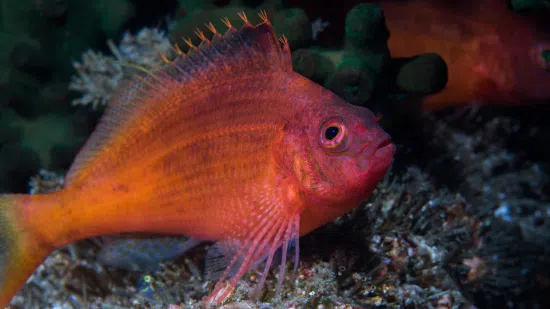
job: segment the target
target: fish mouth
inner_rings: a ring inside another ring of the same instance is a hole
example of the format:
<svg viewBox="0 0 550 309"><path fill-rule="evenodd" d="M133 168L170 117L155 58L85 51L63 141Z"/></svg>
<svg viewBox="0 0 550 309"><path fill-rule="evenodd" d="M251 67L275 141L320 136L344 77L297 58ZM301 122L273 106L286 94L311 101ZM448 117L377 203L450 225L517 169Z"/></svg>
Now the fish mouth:
<svg viewBox="0 0 550 309"><path fill-rule="evenodd" d="M384 149L386 149L394 147L391 141L391 137L385 132L380 132L372 142L367 144L359 151L359 155L365 157L371 157Z"/></svg>
<svg viewBox="0 0 550 309"><path fill-rule="evenodd" d="M357 164L360 169L361 170L368 173L374 170L383 170L387 169L393 160L393 156L395 152L395 147L391 140L389 134L382 132L370 143L364 146L359 155L357 160Z"/></svg>
<svg viewBox="0 0 550 309"><path fill-rule="evenodd" d="M375 152L375 156L378 157L393 157L393 155L395 151L395 147L390 137L386 134L387 137L384 138L379 140L376 146Z"/></svg>
<svg viewBox="0 0 550 309"><path fill-rule="evenodd" d="M385 149L389 147L393 147L393 145L390 137L388 136L389 137L380 140L377 145L375 151L377 152L383 149Z"/></svg>

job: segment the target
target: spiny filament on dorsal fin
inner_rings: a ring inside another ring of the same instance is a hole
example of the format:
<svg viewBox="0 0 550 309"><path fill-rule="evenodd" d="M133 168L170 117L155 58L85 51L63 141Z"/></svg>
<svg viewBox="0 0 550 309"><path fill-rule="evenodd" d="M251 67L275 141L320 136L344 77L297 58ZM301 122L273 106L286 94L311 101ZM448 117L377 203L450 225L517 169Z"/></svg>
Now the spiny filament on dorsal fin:
<svg viewBox="0 0 550 309"><path fill-rule="evenodd" d="M204 34L204 32L197 28L195 31L195 33L200 40L203 41L209 41Z"/></svg>
<svg viewBox="0 0 550 309"><path fill-rule="evenodd" d="M161 52L159 52L160 57L165 63L169 63L171 62L165 54Z"/></svg>
<svg viewBox="0 0 550 309"><path fill-rule="evenodd" d="M283 37L282 41L285 45L282 49L271 24L267 21L267 15L264 10L258 14L264 21L254 26L248 24L238 30L233 27L227 17L221 20L229 29L222 35L210 24L206 25L208 29L214 33L214 37L210 40L212 47L197 49L188 38L184 40L190 47L189 53L184 53L178 45L172 45L178 55L168 64L152 68L126 63L120 64L132 67L146 74L136 74L129 80L125 81L113 95L101 120L95 131L77 157L66 178L66 183L69 184L84 180L88 177L104 173L103 167L108 165L114 154L113 148L129 147L126 139L120 139L122 132L131 131L130 135L144 128L143 124L146 119L148 128L160 115L159 106L166 109L171 108L172 100L166 100L176 90L187 86L187 84L204 85L211 83L213 79L219 79L227 77L237 77L241 72L254 73L265 73L269 71L292 72L292 59L289 47ZM176 104L185 106L186 102L178 102Z"/></svg>
<svg viewBox="0 0 550 309"><path fill-rule="evenodd" d="M225 17L221 19L222 23L224 23L229 30L236 30L232 25L228 17Z"/></svg>
<svg viewBox="0 0 550 309"><path fill-rule="evenodd" d="M205 24L205 25L209 31L210 31L214 34L218 33L217 32L217 31L214 26L212 22L207 23L209 24Z"/></svg>
<svg viewBox="0 0 550 309"><path fill-rule="evenodd" d="M189 46L191 50L195 50L198 48L191 42L193 41L189 38L183 38L184 42Z"/></svg>
<svg viewBox="0 0 550 309"><path fill-rule="evenodd" d="M157 81L161 80L159 78L159 77L154 73L160 69L158 67L153 65L154 64L148 64L148 65L153 71L148 69L144 67L142 71L144 72L153 79ZM151 86L155 85L150 81L146 79L143 76L137 75L134 77L141 82L150 86Z"/></svg>
<svg viewBox="0 0 550 309"><path fill-rule="evenodd" d="M181 49L177 43L175 43L173 47L173 48L176 53L176 54L180 56L185 55L185 54Z"/></svg>
<svg viewBox="0 0 550 309"><path fill-rule="evenodd" d="M288 41L285 35L283 34L282 36L278 37L278 40L284 45L288 44Z"/></svg>
<svg viewBox="0 0 550 309"><path fill-rule="evenodd" d="M288 40L284 34L280 37L277 37L277 38L283 45L283 51L286 52L290 53L290 47L288 41Z"/></svg>
<svg viewBox="0 0 550 309"><path fill-rule="evenodd" d="M150 63L151 64L146 64L154 70L154 72L162 72L162 68L154 64ZM155 76L151 76L156 80L159 81L161 80L158 75L159 74L151 74ZM171 62L170 60L169 62Z"/></svg>
<svg viewBox="0 0 550 309"><path fill-rule="evenodd" d="M266 10L260 10L258 13L258 15L261 19L263 22L268 24L270 23L268 17Z"/></svg>
<svg viewBox="0 0 550 309"><path fill-rule="evenodd" d="M201 41L198 47L200 49L208 48L211 46L210 41L210 39L209 41L201 30L197 28L195 31L195 33L197 36Z"/></svg>
<svg viewBox="0 0 550 309"><path fill-rule="evenodd" d="M217 31L212 22L207 23L209 24L205 24L205 25L209 31L210 31L213 33L213 37L211 38L211 42L215 42L220 39L223 38L221 34L217 32Z"/></svg>
<svg viewBox="0 0 550 309"><path fill-rule="evenodd" d="M240 11L242 12L238 12L238 16L243 20L245 24L249 24L248 18L247 17L244 11Z"/></svg>

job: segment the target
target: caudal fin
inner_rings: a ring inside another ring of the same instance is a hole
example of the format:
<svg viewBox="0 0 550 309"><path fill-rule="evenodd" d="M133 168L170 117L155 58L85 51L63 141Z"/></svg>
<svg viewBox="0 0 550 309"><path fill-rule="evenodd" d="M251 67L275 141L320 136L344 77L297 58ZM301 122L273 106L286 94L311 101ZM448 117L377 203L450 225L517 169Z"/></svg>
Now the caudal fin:
<svg viewBox="0 0 550 309"><path fill-rule="evenodd" d="M22 286L33 272L43 261L51 251L53 249L41 242L38 236L30 229L26 225L22 220L25 203L32 202L34 196L20 194L0 195L0 309L8 305L12 298Z"/></svg>

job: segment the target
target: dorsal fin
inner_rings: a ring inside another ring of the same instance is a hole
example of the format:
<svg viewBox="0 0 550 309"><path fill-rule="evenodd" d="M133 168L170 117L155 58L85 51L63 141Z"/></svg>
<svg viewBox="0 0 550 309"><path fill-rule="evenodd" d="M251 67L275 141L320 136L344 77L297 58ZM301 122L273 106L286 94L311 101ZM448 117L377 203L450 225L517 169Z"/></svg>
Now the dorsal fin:
<svg viewBox="0 0 550 309"><path fill-rule="evenodd" d="M265 12L259 12L263 22L255 26L251 26L243 12L240 16L244 23L238 31L227 21L228 29L222 37L210 23L206 26L213 34L212 40L206 40L205 34L198 29L197 33L203 41L198 47L194 46L185 55L176 44L175 49L178 54L174 60L155 70L146 74L137 74L127 82L113 95L103 116L94 132L78 155L69 172L66 179L67 184L73 183L77 178L86 177L86 173L82 173L99 157L101 152L105 151L119 139L133 138L126 130L139 122L141 127L149 121L164 99L175 90L202 83L207 83L220 78L232 78L244 73L277 71L292 72L292 62L289 45L284 40L282 46L277 38Z"/></svg>

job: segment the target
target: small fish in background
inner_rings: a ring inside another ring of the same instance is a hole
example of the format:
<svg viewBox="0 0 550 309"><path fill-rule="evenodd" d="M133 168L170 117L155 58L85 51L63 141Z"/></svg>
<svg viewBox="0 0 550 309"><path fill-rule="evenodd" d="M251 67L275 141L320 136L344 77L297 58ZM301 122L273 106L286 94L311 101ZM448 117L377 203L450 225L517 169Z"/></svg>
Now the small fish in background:
<svg viewBox="0 0 550 309"><path fill-rule="evenodd" d="M369 197L392 163L395 149L388 134L380 127L374 114L366 108L349 104L334 94L293 71L289 44L284 38L277 38L264 11L260 16L264 21L254 27L242 13L244 24L238 31L225 19L228 29L223 36L210 24L208 28L215 36L209 41L200 30L196 30L203 43L195 47L189 39L190 53L180 55L158 70L134 77L112 99L98 126L72 165L62 190L46 194L0 194L0 305L6 305L35 269L54 249L84 238L116 234L183 235L189 237L188 248L202 241L214 242L207 253L207 273L219 274L220 279L206 301L211 304L219 303L230 296L239 279L253 266L266 261L253 297L257 297L263 286L276 253L280 249L280 267L276 294L280 293L290 244L294 243L294 269L298 267L300 237L348 212Z"/></svg>
<svg viewBox="0 0 550 309"><path fill-rule="evenodd" d="M547 15L541 24L536 16L521 16L508 9L504 0L461 1L421 0L382 0L378 1L383 10L390 33L390 38L388 42L392 57L411 57L418 54L437 53L446 61L448 68L448 83L442 91L424 99L423 110L437 110L449 107L477 104L490 104L513 105L550 102L550 26Z"/></svg>
<svg viewBox="0 0 550 309"><path fill-rule="evenodd" d="M157 291L156 281L154 277L149 274L144 274L139 280L137 286L139 293L149 300L151 300Z"/></svg>
<svg viewBox="0 0 550 309"><path fill-rule="evenodd" d="M166 284L159 281L151 274L145 272L139 279L137 283L138 295L147 300L150 301L154 300L156 298L163 298L165 292L168 287L168 289L171 287L166 286Z"/></svg>

